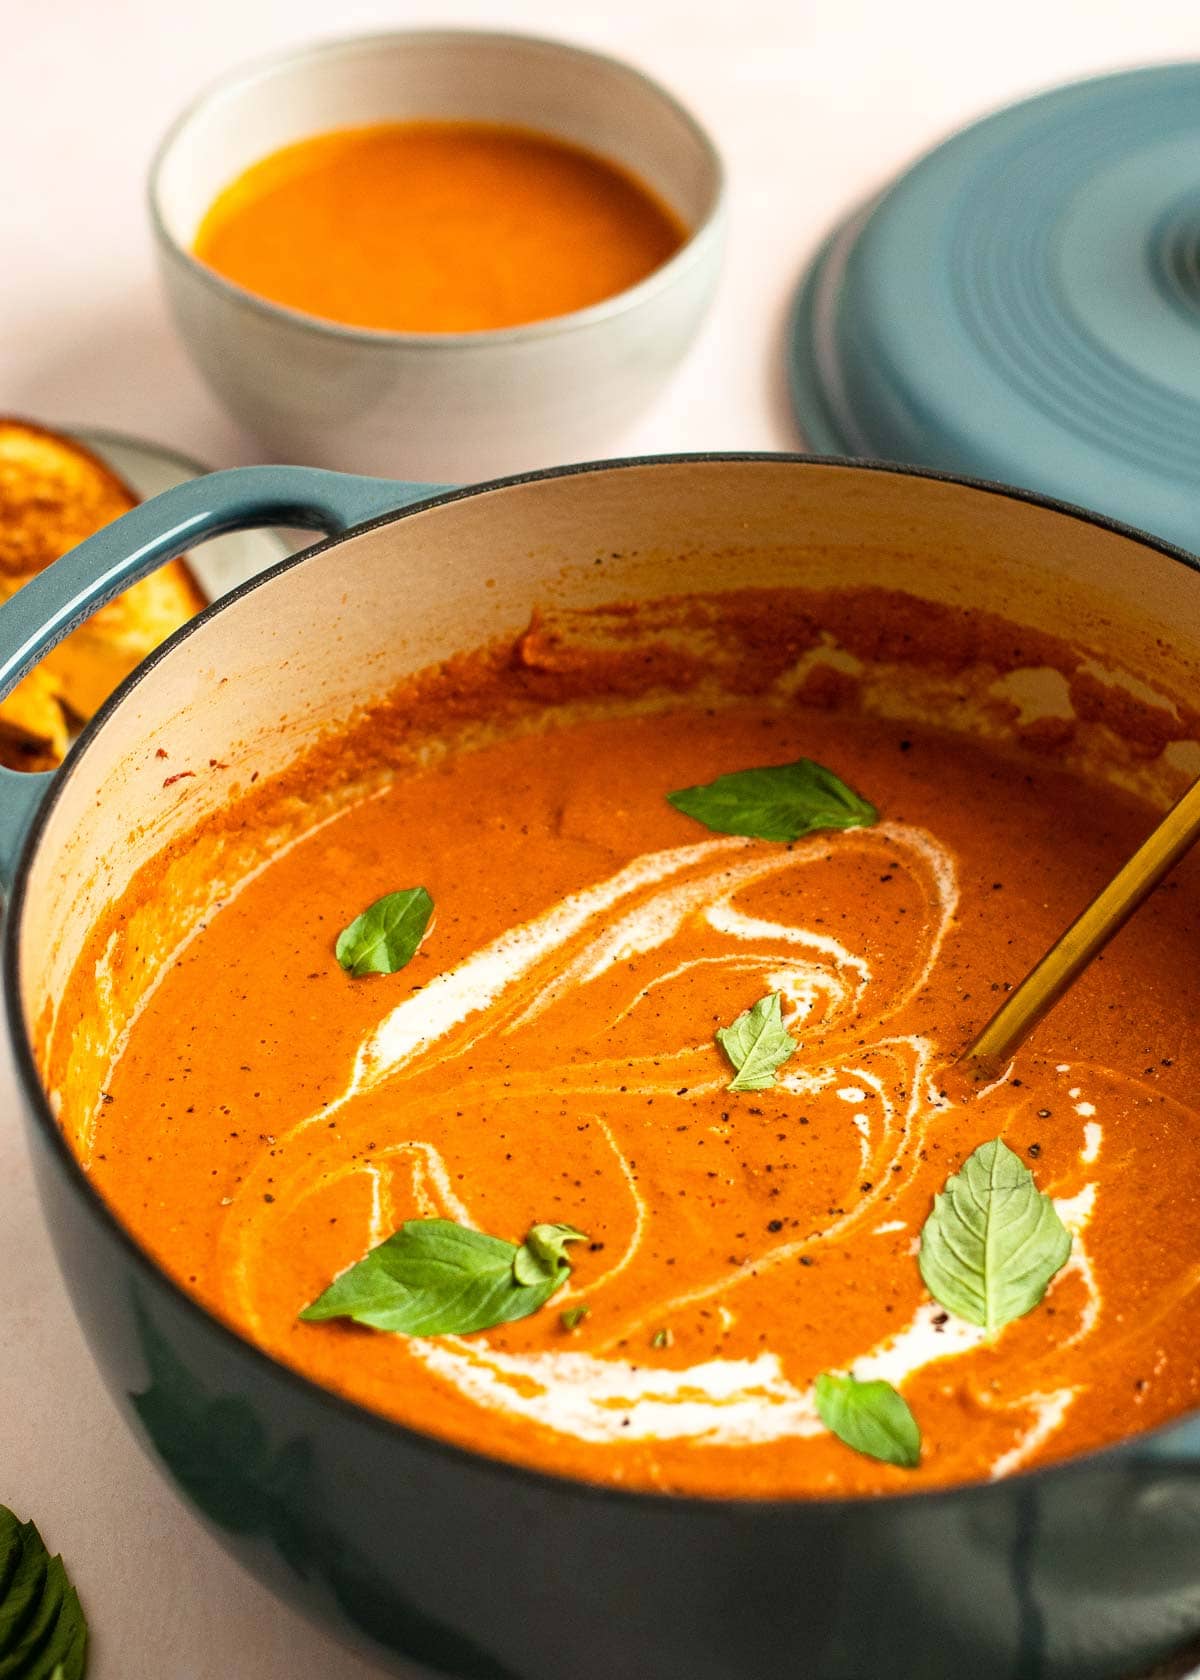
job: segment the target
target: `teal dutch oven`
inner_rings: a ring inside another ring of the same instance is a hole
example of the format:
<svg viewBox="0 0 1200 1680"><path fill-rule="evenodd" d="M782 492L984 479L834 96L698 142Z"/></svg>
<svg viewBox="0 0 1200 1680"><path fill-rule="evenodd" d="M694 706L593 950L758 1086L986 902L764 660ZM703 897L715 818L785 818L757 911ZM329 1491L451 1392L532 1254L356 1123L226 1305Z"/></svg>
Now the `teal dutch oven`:
<svg viewBox="0 0 1200 1680"><path fill-rule="evenodd" d="M780 456L694 456L587 465L452 492L288 467L234 469L166 491L71 552L0 608L0 694L60 638L130 582L214 534L261 525L307 526L327 538L216 603L134 673L85 731L61 773L0 779L0 863L9 893L3 952L8 1012L39 1190L69 1292L112 1397L145 1448L217 1537L267 1584L349 1640L456 1680L877 1680L1097 1680L1128 1675L1200 1636L1200 1416L1053 1467L947 1491L860 1500L714 1501L597 1487L496 1461L374 1416L274 1362L201 1308L159 1269L99 1197L66 1146L39 1076L32 1027L54 1003L95 913L155 851L219 809L228 781L280 768L311 739L418 667L524 627L534 607L648 599L743 585L827 584L900 586L921 598L1000 612L1021 626L1075 635L1105 659L1176 693L1194 692L1200 672L1200 578L1190 555L1062 504L986 484L876 465ZM179 790L154 755L168 741L173 762L216 763Z"/></svg>

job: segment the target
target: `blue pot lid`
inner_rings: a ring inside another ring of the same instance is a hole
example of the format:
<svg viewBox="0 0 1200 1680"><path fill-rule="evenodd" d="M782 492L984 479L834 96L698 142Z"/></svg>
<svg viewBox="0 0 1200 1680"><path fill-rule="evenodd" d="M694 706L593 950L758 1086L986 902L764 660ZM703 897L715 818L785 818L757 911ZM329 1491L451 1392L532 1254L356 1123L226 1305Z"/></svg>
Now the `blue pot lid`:
<svg viewBox="0 0 1200 1680"><path fill-rule="evenodd" d="M1200 65L1187 62L1071 84L1001 111L950 138L833 234L806 275L798 297L789 342L792 393L801 428L813 449L931 466L1031 488L1126 521L1189 549L1200 550Z"/></svg>

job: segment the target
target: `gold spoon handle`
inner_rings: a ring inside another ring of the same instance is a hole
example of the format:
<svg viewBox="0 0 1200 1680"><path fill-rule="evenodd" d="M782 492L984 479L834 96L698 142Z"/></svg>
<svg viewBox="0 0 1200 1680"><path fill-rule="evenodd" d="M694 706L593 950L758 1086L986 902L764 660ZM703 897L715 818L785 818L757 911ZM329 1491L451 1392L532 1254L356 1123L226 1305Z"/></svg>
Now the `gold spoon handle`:
<svg viewBox="0 0 1200 1680"><path fill-rule="evenodd" d="M1200 836L1200 782L1198 778L1115 876L1094 899L1011 994L957 1060L983 1075L997 1075L1023 1040Z"/></svg>

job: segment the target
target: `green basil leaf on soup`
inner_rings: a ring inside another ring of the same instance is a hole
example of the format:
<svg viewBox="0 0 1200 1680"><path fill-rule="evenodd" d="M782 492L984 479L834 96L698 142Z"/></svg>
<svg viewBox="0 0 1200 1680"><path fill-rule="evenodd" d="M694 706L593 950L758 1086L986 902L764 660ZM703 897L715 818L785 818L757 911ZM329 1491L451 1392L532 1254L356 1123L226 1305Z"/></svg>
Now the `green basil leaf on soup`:
<svg viewBox="0 0 1200 1680"><path fill-rule="evenodd" d="M564 1225L536 1225L520 1246L446 1219L412 1219L341 1275L298 1316L309 1323L344 1317L378 1330L415 1336L473 1333L527 1317L543 1306L571 1274L565 1250L568 1243L585 1240L583 1233Z"/></svg>
<svg viewBox="0 0 1200 1680"><path fill-rule="evenodd" d="M335 949L337 962L353 976L393 973L405 966L415 954L425 934L434 908L431 896L423 886L385 894L357 916L339 935Z"/></svg>
<svg viewBox="0 0 1200 1680"><path fill-rule="evenodd" d="M979 1145L937 1196L920 1235L919 1265L922 1277L933 1298L944 1308L966 1321L993 1331L1031 1311L1041 1301L1051 1280L1067 1261L1073 1242L1050 1197L1040 1192L1028 1167L998 1138Z"/></svg>
<svg viewBox="0 0 1200 1680"><path fill-rule="evenodd" d="M906 1401L892 1385L884 1381L858 1381L853 1375L825 1372L817 1377L814 1391L817 1410L822 1422L842 1442L863 1455L903 1468L915 1468L919 1464L921 1440L919 1427Z"/></svg>
<svg viewBox="0 0 1200 1680"><path fill-rule="evenodd" d="M584 1233L567 1224L538 1224L531 1228L524 1242L517 1251L513 1261L513 1273L518 1284L535 1287L554 1280L556 1286L571 1269L565 1250L568 1244L586 1240Z"/></svg>
<svg viewBox="0 0 1200 1680"><path fill-rule="evenodd" d="M80 1680L85 1671L87 1625L75 1590L70 1583L60 1556L50 1556L33 1522L21 1522L10 1510L0 1506L0 1674L14 1676L14 1680L40 1680L61 1675L63 1680Z"/></svg>
<svg viewBox="0 0 1200 1680"><path fill-rule="evenodd" d="M872 826L879 819L877 810L826 767L803 757L791 764L738 771L718 777L715 781L667 794L668 801L715 832L789 843L816 831Z"/></svg>
<svg viewBox="0 0 1200 1680"><path fill-rule="evenodd" d="M775 1070L795 1052L798 1043L787 1031L782 1022L780 993L770 993L736 1018L731 1026L718 1028L715 1035L736 1072L726 1088L732 1092L761 1090L774 1085L776 1080Z"/></svg>

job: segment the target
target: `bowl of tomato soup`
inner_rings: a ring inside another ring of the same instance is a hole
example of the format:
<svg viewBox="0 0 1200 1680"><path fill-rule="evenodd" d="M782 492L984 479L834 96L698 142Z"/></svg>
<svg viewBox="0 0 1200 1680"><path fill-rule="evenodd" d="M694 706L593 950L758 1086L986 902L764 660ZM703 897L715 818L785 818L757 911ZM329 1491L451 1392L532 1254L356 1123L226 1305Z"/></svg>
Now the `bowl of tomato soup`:
<svg viewBox="0 0 1200 1680"><path fill-rule="evenodd" d="M716 286L723 232L722 166L704 129L664 89L624 63L562 43L501 33L417 30L319 45L236 72L201 97L168 134L151 169L150 208L168 300L189 354L230 412L280 458L354 470L444 480L487 476L601 453L655 396L691 343Z"/></svg>
<svg viewBox="0 0 1200 1680"><path fill-rule="evenodd" d="M153 656L94 720L57 778L0 777L7 1003L40 1191L73 1302L114 1399L152 1456L227 1547L283 1595L386 1660L453 1677L843 1680L874 1674L1120 1680L1200 1636L1196 1607L1200 1165L1192 1054L1200 869L1185 863L993 1082L965 1092L946 1076L954 1054L1194 775L1200 756L1200 589L1194 559L1140 534L1024 493L884 466L775 456L668 458L546 472L453 493L290 467L237 469L170 490L90 540L0 608L0 681L12 683L77 615L206 533L281 522L329 537L225 598Z"/></svg>

